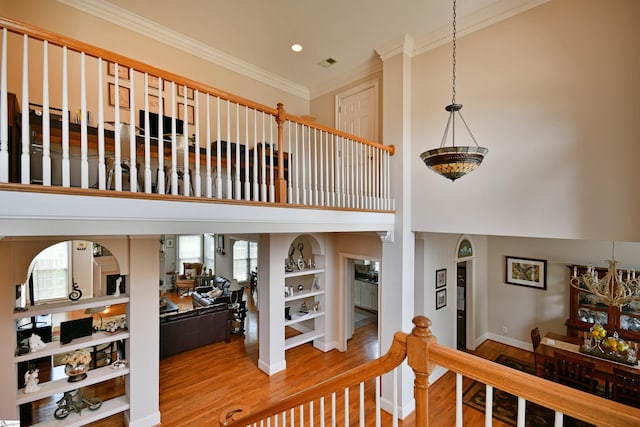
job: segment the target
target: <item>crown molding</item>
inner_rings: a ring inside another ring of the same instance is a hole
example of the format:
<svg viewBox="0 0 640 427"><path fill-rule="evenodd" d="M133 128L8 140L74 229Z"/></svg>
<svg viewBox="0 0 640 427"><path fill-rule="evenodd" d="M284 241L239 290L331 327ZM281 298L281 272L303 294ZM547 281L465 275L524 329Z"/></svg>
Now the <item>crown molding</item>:
<svg viewBox="0 0 640 427"><path fill-rule="evenodd" d="M495 3L459 20L459 26L456 34L460 37L467 35L519 14L548 2L552 0L504 0L500 2ZM443 27L416 41L412 52L412 56L417 56L442 45L451 42L452 32L452 27Z"/></svg>
<svg viewBox="0 0 640 427"><path fill-rule="evenodd" d="M394 56L402 53L412 57L413 48L414 44L414 40L409 34L405 34L397 38L389 41L383 44L379 47L375 49L379 56L384 61Z"/></svg>
<svg viewBox="0 0 640 427"><path fill-rule="evenodd" d="M237 73L309 101L310 95L309 89L235 57L227 54L145 18L134 14L119 7L101 0L55 0L63 4L140 34L172 47L186 52L211 63L228 69Z"/></svg>

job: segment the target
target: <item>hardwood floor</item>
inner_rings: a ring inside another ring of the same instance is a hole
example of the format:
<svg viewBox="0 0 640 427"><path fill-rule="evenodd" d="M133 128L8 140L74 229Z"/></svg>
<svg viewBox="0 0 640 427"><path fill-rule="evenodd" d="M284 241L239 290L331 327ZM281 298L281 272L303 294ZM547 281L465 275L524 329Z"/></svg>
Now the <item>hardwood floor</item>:
<svg viewBox="0 0 640 427"><path fill-rule="evenodd" d="M335 350L324 353L307 344L286 351L287 369L270 377L257 368L258 350L257 311L247 291L249 313L245 324L247 333L243 336L234 335L230 343L217 343L160 360L160 407L162 426L217 426L219 417L224 409L240 404L249 409L277 401L285 396L375 358L378 352L377 323L371 323L358 329L349 343L349 351L342 353ZM430 387L430 426L442 427L455 425L455 374L448 373ZM532 353L487 340L473 353L492 360L500 354L505 354L525 360L533 361ZM484 426L484 414L464 405L464 426ZM122 414L118 414L90 425L104 427L119 427L124 425ZM374 392L372 384L367 384L365 390L368 412L373 405ZM350 406L356 408L358 393L355 388L350 394ZM343 426L343 404L339 393L337 406ZM412 415L399 424L406 427L415 426ZM383 413L383 425L391 425L390 415ZM187 298L169 294L170 298L182 303ZM367 415L367 426L374 426L374 416ZM508 426L494 419L494 427ZM103 397L102 390L97 389L96 394ZM123 391L123 384L115 385Z"/></svg>

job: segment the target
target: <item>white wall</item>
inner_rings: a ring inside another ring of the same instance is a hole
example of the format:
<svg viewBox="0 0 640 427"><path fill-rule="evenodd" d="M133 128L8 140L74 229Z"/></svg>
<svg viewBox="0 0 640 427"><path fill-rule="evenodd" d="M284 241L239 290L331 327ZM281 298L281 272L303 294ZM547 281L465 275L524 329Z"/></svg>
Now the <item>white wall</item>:
<svg viewBox="0 0 640 427"><path fill-rule="evenodd" d="M457 102L464 105L462 113L479 143L490 149L485 161L479 169L453 183L427 169L419 159L419 154L440 144L447 117L443 107L451 102L451 44L412 58L412 182L421 184L413 187L412 223L414 230L499 235L640 241L640 230L636 213L640 207L640 198L633 197L640 174L636 164L640 157L638 109L640 64L640 34L637 23L640 12L640 1L620 0L613 3L594 0L555 0L476 32L459 37L457 47ZM459 123L456 145L473 145Z"/></svg>

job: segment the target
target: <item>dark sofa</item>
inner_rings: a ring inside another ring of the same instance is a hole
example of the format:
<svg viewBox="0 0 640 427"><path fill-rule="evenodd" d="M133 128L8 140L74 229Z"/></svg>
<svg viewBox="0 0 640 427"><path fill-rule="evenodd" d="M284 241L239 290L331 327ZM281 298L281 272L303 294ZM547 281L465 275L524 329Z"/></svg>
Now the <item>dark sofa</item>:
<svg viewBox="0 0 640 427"><path fill-rule="evenodd" d="M188 311L160 316L160 359L165 357L213 343L223 341L230 342L231 330L232 310L228 309L228 303L218 303Z"/></svg>

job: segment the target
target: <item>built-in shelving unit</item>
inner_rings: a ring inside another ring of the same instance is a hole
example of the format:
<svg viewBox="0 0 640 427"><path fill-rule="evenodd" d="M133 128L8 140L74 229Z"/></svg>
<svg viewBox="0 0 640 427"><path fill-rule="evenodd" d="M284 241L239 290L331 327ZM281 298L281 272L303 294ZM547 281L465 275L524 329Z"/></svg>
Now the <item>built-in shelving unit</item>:
<svg viewBox="0 0 640 427"><path fill-rule="evenodd" d="M115 378L129 375L129 367L117 369L110 366L106 366L87 371L87 378L77 382L68 382L66 378L37 383L40 390L26 394L24 388L17 389L15 406L26 404L47 398L53 395L100 383ZM126 328L115 332L95 332L90 336L73 339L70 343L62 344L56 340L46 343L46 347L40 350L14 356L16 370L20 363L71 352L78 349L93 347L117 341L129 340L130 334ZM129 295L105 296L76 301L67 301L45 304L39 304L24 311L15 311L12 317L17 320L24 318L89 309L87 308L129 303ZM129 398L125 395L104 401L102 405L98 410L92 411L88 409L83 410L81 415L71 413L63 420L50 419L35 426L81 426L129 409Z"/></svg>
<svg viewBox="0 0 640 427"><path fill-rule="evenodd" d="M285 289L284 307L288 307L290 318L285 320L284 325L294 329L300 333L285 339L285 350L310 342L316 345L315 341L324 338L326 321L324 307L325 303L324 256L320 253L314 253L304 260L305 268L298 267L299 263L295 263L294 271L288 271L284 273ZM301 241L297 240L292 243L292 248L297 248ZM306 307L306 312L301 311L302 307ZM311 246L307 241L307 247Z"/></svg>

